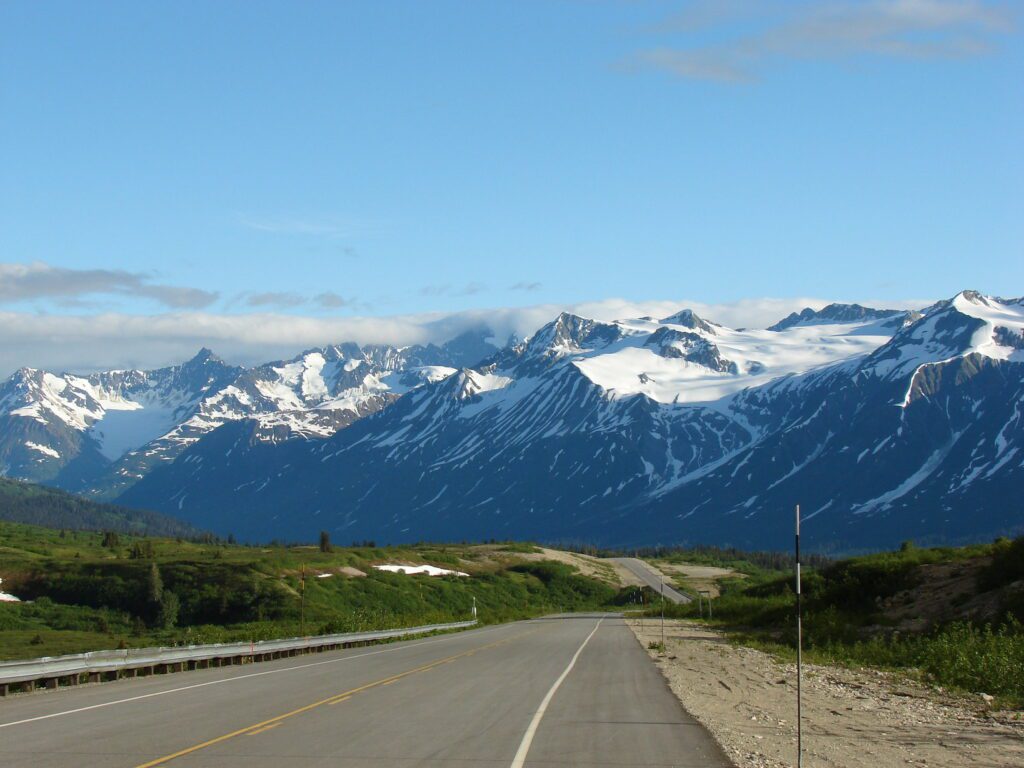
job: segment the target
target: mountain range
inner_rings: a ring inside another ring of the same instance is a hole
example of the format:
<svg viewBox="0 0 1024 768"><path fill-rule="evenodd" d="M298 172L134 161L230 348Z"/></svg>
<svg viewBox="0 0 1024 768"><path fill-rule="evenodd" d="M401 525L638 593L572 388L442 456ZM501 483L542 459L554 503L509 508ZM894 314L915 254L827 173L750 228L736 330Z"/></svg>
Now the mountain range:
<svg viewBox="0 0 1024 768"><path fill-rule="evenodd" d="M904 540L960 542L1024 530L1024 299L1001 299L967 291L913 313L840 304L793 314L766 329L729 329L686 309L664 318L641 317L605 323L564 313L524 340L497 346L485 327L438 346L391 347L345 344L307 351L293 359L245 369L228 365L206 350L184 365L150 371L114 371L83 376L22 369L0 387L0 469L4 474L178 516L199 527L249 540L308 539L327 529L339 540L527 538L609 544L704 542L761 548L785 547L791 542L793 505L802 504L806 538L814 549L837 552L888 546Z"/></svg>

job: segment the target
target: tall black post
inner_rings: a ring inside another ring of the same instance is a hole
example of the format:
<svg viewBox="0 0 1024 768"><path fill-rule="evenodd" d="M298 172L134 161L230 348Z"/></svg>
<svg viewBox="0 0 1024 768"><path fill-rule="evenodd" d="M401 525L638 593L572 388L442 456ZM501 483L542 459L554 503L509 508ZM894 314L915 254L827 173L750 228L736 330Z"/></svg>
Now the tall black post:
<svg viewBox="0 0 1024 768"><path fill-rule="evenodd" d="M797 732L798 754L797 767L802 768L802 703L801 698L802 668L802 616L801 593L800 532L800 508L798 504L796 508L795 531L795 560L796 582L797 632Z"/></svg>
<svg viewBox="0 0 1024 768"><path fill-rule="evenodd" d="M304 611L305 589L305 566L303 562L301 568L300 591L300 636L305 636Z"/></svg>

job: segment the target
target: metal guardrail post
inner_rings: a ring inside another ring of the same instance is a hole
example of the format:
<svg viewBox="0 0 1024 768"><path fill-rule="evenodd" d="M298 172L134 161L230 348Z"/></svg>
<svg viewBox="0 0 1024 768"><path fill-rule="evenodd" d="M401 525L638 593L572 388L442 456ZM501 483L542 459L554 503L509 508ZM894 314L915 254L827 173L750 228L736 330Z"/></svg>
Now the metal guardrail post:
<svg viewBox="0 0 1024 768"><path fill-rule="evenodd" d="M180 670L198 667L201 661L208 668L213 661L217 666L234 663L236 658L240 664L246 657L252 660L307 653L311 651L450 629L468 628L479 623L475 620L379 631L281 639L266 641L92 652L27 660L0 662L0 697L8 692L12 683L33 689L39 681L44 681L48 687L57 687L61 679L78 679L85 674L89 682L99 682L104 674L111 673L118 677L124 672L134 677L140 669Z"/></svg>

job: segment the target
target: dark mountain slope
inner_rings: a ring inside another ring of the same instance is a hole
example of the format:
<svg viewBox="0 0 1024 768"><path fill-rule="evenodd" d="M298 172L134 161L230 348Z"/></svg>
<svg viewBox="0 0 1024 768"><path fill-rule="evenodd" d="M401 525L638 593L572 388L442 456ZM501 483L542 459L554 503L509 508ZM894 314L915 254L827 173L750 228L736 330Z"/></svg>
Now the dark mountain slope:
<svg viewBox="0 0 1024 768"><path fill-rule="evenodd" d="M200 533L197 528L171 517L158 513L93 502L59 490L0 477L0 520L73 530L101 530L159 536L194 536Z"/></svg>

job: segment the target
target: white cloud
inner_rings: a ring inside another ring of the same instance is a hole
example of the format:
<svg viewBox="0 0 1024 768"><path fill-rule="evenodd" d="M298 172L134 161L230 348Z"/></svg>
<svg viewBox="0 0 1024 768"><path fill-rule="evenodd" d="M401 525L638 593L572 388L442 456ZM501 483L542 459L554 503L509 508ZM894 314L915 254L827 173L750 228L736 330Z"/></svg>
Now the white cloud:
<svg viewBox="0 0 1024 768"><path fill-rule="evenodd" d="M462 285L453 285L449 283L427 285L420 289L420 294L426 296L465 296L474 295L485 290L487 286L481 283L473 281Z"/></svg>
<svg viewBox="0 0 1024 768"><path fill-rule="evenodd" d="M340 295L332 291L326 291L315 296L313 300L317 305L323 308L330 309L348 308L360 306L360 302L354 298L348 298Z"/></svg>
<svg viewBox="0 0 1024 768"><path fill-rule="evenodd" d="M91 269L86 270L58 267L41 262L29 263L0 263L0 303L12 303L36 300L54 300L73 305L85 296L118 295L149 298L167 307L178 309L207 307L217 299L217 293L195 288L152 283L152 275L121 270Z"/></svg>
<svg viewBox="0 0 1024 768"><path fill-rule="evenodd" d="M291 357L306 348L341 342L407 344L445 341L466 330L487 325L500 340L513 334L524 338L565 310L605 321L644 316L663 317L687 307L706 318L730 327L765 327L804 307L819 308L831 302L815 298L763 298L716 304L679 300L637 302L617 299L561 305L557 304L385 317L308 317L263 313L229 315L203 312L178 312L144 316L109 313L89 316L0 312L0 375L6 376L21 366L81 372L113 368L151 368L181 362L191 357L202 346L210 347L230 362L250 364ZM869 306L893 308L917 308L931 304L931 300L885 301L859 301Z"/></svg>
<svg viewBox="0 0 1024 768"><path fill-rule="evenodd" d="M1005 3L976 0L831 0L824 2L773 0L759 3L739 0L699 0L656 27L652 32L673 42L638 52L630 63L663 70L682 78L727 82L751 81L768 65L782 60L845 58L863 56L906 58L968 58L988 53L996 49L999 35L1013 30L1015 18Z"/></svg>
<svg viewBox="0 0 1024 768"><path fill-rule="evenodd" d="M287 308L296 307L306 303L307 299L299 294L288 292L262 292L246 295L244 300L246 305L250 307L266 307Z"/></svg>

